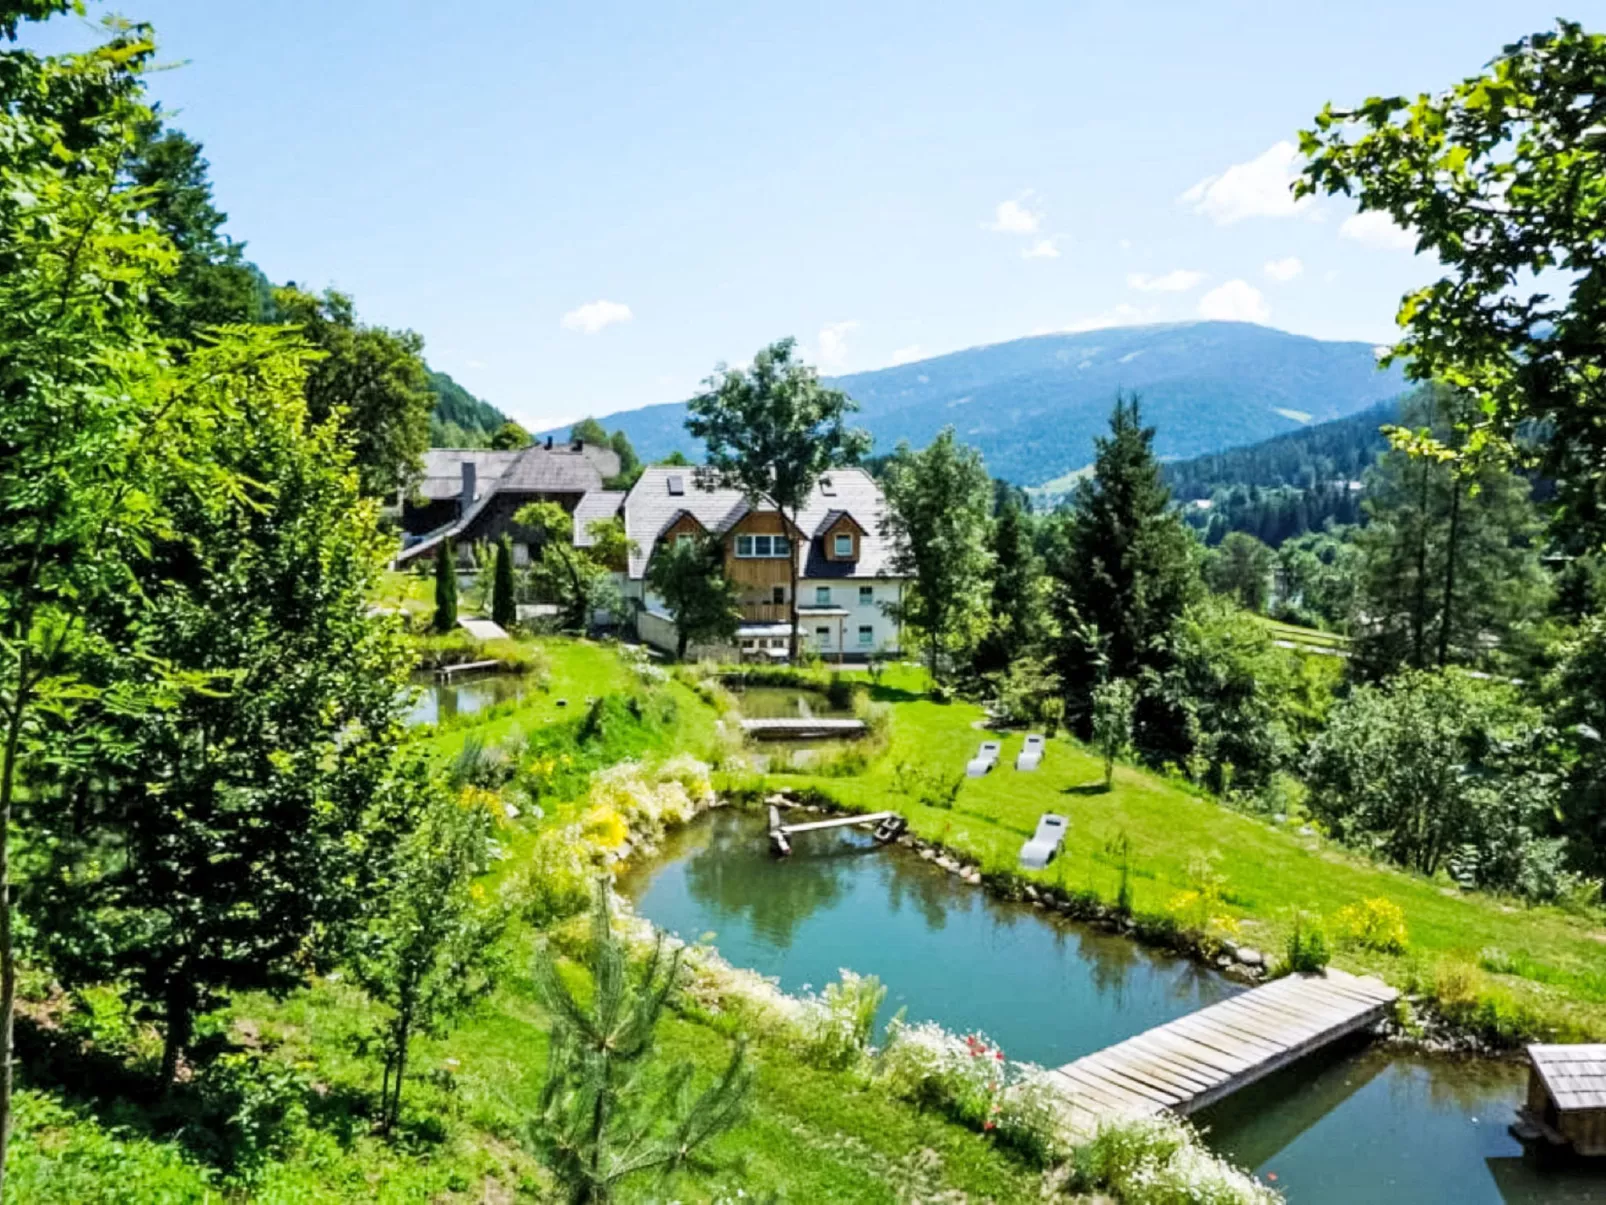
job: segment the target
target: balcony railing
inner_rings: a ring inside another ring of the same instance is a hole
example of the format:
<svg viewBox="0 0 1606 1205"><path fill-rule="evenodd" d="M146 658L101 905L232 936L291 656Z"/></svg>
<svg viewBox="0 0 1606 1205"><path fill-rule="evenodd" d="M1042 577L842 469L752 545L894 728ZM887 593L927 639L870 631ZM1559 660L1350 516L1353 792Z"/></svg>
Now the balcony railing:
<svg viewBox="0 0 1606 1205"><path fill-rule="evenodd" d="M750 603L744 602L739 605L743 621L750 623L788 623L791 619L790 605L785 603L761 602Z"/></svg>

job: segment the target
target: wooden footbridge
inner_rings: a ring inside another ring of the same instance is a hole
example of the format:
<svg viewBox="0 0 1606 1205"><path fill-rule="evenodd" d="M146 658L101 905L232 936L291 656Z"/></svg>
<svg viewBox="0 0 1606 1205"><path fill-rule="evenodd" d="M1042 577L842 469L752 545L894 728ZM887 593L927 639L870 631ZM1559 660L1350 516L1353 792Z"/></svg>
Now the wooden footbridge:
<svg viewBox="0 0 1606 1205"><path fill-rule="evenodd" d="M744 732L759 740L806 740L862 736L868 729L863 721L851 718L828 718L800 717L796 718L770 718L742 719L741 725Z"/></svg>
<svg viewBox="0 0 1606 1205"><path fill-rule="evenodd" d="M857 825L874 824L874 839L883 844L896 839L907 828L907 822L899 813L888 811L860 814L838 815L821 820L785 825L781 823L779 808L771 804L769 808L769 824L768 839L771 852L783 858L791 853L790 836L804 832Z"/></svg>
<svg viewBox="0 0 1606 1205"><path fill-rule="evenodd" d="M1043 1074L1048 1085L1063 1099L1063 1118L1072 1134L1091 1138L1101 1121L1171 1112L1186 1115L1211 1104L1321 1048L1380 1020L1399 994L1379 980L1330 969L1323 973L1291 975L1229 998Z"/></svg>

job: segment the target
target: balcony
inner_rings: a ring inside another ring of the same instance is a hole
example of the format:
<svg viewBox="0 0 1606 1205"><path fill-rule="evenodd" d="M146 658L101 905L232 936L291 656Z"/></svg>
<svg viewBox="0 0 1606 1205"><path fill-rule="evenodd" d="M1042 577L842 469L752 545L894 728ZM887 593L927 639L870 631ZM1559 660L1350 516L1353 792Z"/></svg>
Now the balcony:
<svg viewBox="0 0 1606 1205"><path fill-rule="evenodd" d="M785 603L761 602L744 602L739 605L742 621L749 623L789 623L791 620L790 605Z"/></svg>

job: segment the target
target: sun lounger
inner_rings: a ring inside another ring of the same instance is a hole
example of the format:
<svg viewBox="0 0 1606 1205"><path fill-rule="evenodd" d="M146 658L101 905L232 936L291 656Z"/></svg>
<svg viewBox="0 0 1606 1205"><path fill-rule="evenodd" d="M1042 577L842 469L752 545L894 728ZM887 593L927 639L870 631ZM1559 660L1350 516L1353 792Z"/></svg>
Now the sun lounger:
<svg viewBox="0 0 1606 1205"><path fill-rule="evenodd" d="M967 777L983 777L995 767L1001 750L1001 741L985 741L980 744L977 754L967 764L966 771Z"/></svg>
<svg viewBox="0 0 1606 1205"><path fill-rule="evenodd" d="M1044 752L1046 740L1042 734L1029 734L1025 738L1022 748L1015 761L1015 770L1020 771L1033 771L1038 768Z"/></svg>
<svg viewBox="0 0 1606 1205"><path fill-rule="evenodd" d="M1043 869L1058 854L1063 843L1068 824L1067 818L1056 814L1048 813L1041 816L1033 837L1024 844L1019 855L1020 865L1026 869Z"/></svg>

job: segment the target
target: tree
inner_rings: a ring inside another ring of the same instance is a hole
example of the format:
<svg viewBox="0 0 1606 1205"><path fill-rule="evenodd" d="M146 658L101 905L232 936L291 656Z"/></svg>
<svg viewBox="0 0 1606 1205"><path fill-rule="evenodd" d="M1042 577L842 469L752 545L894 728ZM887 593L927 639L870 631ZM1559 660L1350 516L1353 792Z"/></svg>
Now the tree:
<svg viewBox="0 0 1606 1205"><path fill-rule="evenodd" d="M1555 894L1561 862L1560 842L1546 836L1557 793L1539 712L1521 703L1511 689L1452 670L1406 671L1382 684L1360 686L1334 707L1325 731L1314 742L1306 764L1310 809L1339 839L1374 850L1397 863L1430 876L1447 866L1462 883L1544 898Z"/></svg>
<svg viewBox="0 0 1606 1205"><path fill-rule="evenodd" d="M308 421L316 426L338 412L354 453L364 492L376 497L389 497L415 480L428 439L435 400L421 355L424 341L415 333L358 324L353 299L330 289L319 298L291 287L274 290L274 307L281 321L299 327L306 341L326 355L311 369L307 379Z"/></svg>
<svg viewBox="0 0 1606 1205"><path fill-rule="evenodd" d="M1105 789L1112 787L1114 763L1131 750L1133 735L1133 714L1137 696L1133 683L1127 679L1114 679L1094 687L1092 694L1092 716L1091 727L1094 745L1100 750L1103 760Z"/></svg>
<svg viewBox="0 0 1606 1205"><path fill-rule="evenodd" d="M450 632L456 628L458 620L458 595L455 550L452 540L446 536L437 547L434 564L435 584L435 605L432 623L433 630L441 635Z"/></svg>
<svg viewBox="0 0 1606 1205"><path fill-rule="evenodd" d="M351 961L358 984L389 1012L377 1030L384 1071L381 1095L381 1128L388 1134L398 1121L410 1041L417 1033L441 1038L466 1011L494 989L500 964L494 950L508 920L508 909L499 901L487 900L476 879L492 867L495 797L468 786L455 796L436 786L419 822L400 843L382 884L381 902L354 937Z"/></svg>
<svg viewBox="0 0 1606 1205"><path fill-rule="evenodd" d="M547 601L556 601L563 611L563 626L574 631L588 628L592 612L615 604L616 600L611 596L611 575L624 568L633 544L625 535L622 523L617 519L592 521L586 532L587 545L575 545L573 517L556 502L538 502L525 505L516 512L513 522L533 535L539 554L530 572L538 594Z"/></svg>
<svg viewBox="0 0 1606 1205"><path fill-rule="evenodd" d="M1471 395L1476 404L1459 418L1469 437L1457 454L1475 459L1488 452L1528 460L1525 432L1544 431L1538 454L1558 488L1558 503L1569 519L1557 530L1574 547L1600 547L1606 536L1606 428L1597 419L1606 398L1606 264L1598 252L1606 236L1606 194L1600 189L1602 80L1606 75L1606 37L1567 21L1505 47L1479 74L1431 95L1374 97L1353 108L1325 107L1299 141L1307 165L1295 190L1301 195L1342 193L1414 236L1421 263L1443 265L1440 278L1404 296L1397 317L1403 335L1390 353L1414 379L1444 382Z"/></svg>
<svg viewBox="0 0 1606 1205"><path fill-rule="evenodd" d="M211 453L237 484L227 491L197 491L184 481L156 483L145 500L163 519L133 566L128 628L143 633L141 656L108 669L136 684L145 659L176 674L159 709L106 708L97 721L107 740L40 783L27 816L50 860L30 895L53 970L67 983L116 982L165 1030L161 1078L173 1082L201 1016L235 991L289 991L327 954L326 937L352 923L404 814L409 786L399 771L405 687L414 656L398 624L369 614L371 597L392 549L377 526L377 503L363 497L336 424L307 427L303 393L307 354L280 328L254 328L241 349L226 344L193 348L185 367L196 374L196 407L228 417L208 434Z"/></svg>
<svg viewBox="0 0 1606 1205"><path fill-rule="evenodd" d="M652 556L647 572L647 586L662 599L677 628L677 659L684 661L689 644L727 642L734 639L742 617L736 590L723 573L723 546L716 537L661 543Z"/></svg>
<svg viewBox="0 0 1606 1205"><path fill-rule="evenodd" d="M624 485L632 484L641 475L642 463L626 433L622 430L617 430L608 438L608 445L620 458L620 472L615 480Z"/></svg>
<svg viewBox="0 0 1606 1205"><path fill-rule="evenodd" d="M1556 664L1544 683L1544 697L1559 736L1560 761L1566 776L1561 802L1561 823L1572 840L1573 858L1581 872L1599 877L1606 869L1606 690L1606 615L1597 614L1587 619L1561 643Z"/></svg>
<svg viewBox="0 0 1606 1205"><path fill-rule="evenodd" d="M517 450L527 447L531 442L529 434L522 426L511 420L507 420L490 435L489 445L494 450Z"/></svg>
<svg viewBox="0 0 1606 1205"><path fill-rule="evenodd" d="M1357 533L1356 618L1354 629L1358 667L1374 677L1406 664L1417 668L1450 664L1484 664L1495 650L1512 656L1524 628L1542 613L1548 588L1538 558L1539 521L1528 500L1528 485L1498 462L1393 450L1383 453L1367 479L1365 509L1371 521ZM1442 391L1428 391L1407 410L1408 421L1420 423L1423 438L1459 445L1454 423L1458 399Z"/></svg>
<svg viewBox="0 0 1606 1205"><path fill-rule="evenodd" d="M887 466L884 485L888 506L885 528L892 541L894 571L909 579L895 617L924 635L929 669L934 680L942 679L942 653L970 646L985 622L986 587L991 558L987 542L991 532L992 484L977 450L958 444L952 427L946 427L926 449L916 452L902 443Z"/></svg>
<svg viewBox="0 0 1606 1205"><path fill-rule="evenodd" d="M1359 554L1350 529L1341 528L1306 534L1285 542L1277 552L1277 567L1281 585L1281 595L1273 609L1274 616L1304 625L1344 631L1348 628L1352 613Z"/></svg>
<svg viewBox="0 0 1606 1205"><path fill-rule="evenodd" d="M1084 735L1090 718L1092 687L1109 678L1134 678L1165 663L1168 637L1188 604L1199 593L1194 540L1172 509L1152 448L1154 428L1142 426L1138 398L1117 397L1109 436L1097 440L1093 473L1078 484L1070 510L1060 515L1047 567L1054 581L1054 606L1059 628L1057 657L1068 694L1067 716Z"/></svg>
<svg viewBox="0 0 1606 1205"><path fill-rule="evenodd" d="M493 621L505 629L511 627L516 621L515 588L511 547L505 534L497 543L494 562L491 607Z"/></svg>
<svg viewBox="0 0 1606 1205"><path fill-rule="evenodd" d="M988 604L990 614L987 630L978 645L975 661L977 672L999 672L1042 647L1048 634L1043 564L1033 547L1033 533L1030 517L1013 494L1007 494L993 525L991 557L992 573Z"/></svg>
<svg viewBox="0 0 1606 1205"><path fill-rule="evenodd" d="M580 441L600 447L609 446L609 437L607 431L595 417L587 417L574 424L570 430L570 440Z"/></svg>
<svg viewBox="0 0 1606 1205"><path fill-rule="evenodd" d="M1255 537L1239 530L1227 534L1218 546L1204 561L1204 574L1207 584L1218 593L1231 596L1245 609L1258 613L1265 612L1273 571L1277 562L1272 549Z"/></svg>
<svg viewBox="0 0 1606 1205"><path fill-rule="evenodd" d="M771 504L788 524L796 546L788 558L790 619L789 656L795 662L798 657L797 585L803 540L799 538L798 515L809 502L820 477L832 469L852 462L869 449L869 435L846 425L847 416L858 409L845 393L822 386L816 371L795 358L795 340L788 337L758 351L749 370L720 367L705 382L705 391L690 400L686 429L707 448L707 467L699 472L706 481L742 491L751 501Z"/></svg>
<svg viewBox="0 0 1606 1205"><path fill-rule="evenodd" d="M693 1066L684 1062L659 1073L653 1065L658 1023L676 988L683 949L665 957L663 933L658 933L638 976L632 976L626 949L613 931L606 880L598 883L586 962L595 996L583 1006L566 983L549 948L537 959L535 981L539 995L553 1021L540 1116L528 1127L528 1139L572 1205L599 1205L616 1199L616 1188L629 1177L655 1172L664 1176L683 1166L702 1146L737 1122L753 1080L740 1039L720 1076L694 1100L688 1095Z"/></svg>

